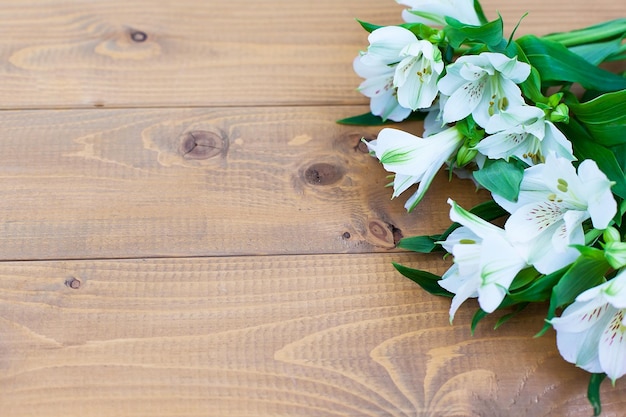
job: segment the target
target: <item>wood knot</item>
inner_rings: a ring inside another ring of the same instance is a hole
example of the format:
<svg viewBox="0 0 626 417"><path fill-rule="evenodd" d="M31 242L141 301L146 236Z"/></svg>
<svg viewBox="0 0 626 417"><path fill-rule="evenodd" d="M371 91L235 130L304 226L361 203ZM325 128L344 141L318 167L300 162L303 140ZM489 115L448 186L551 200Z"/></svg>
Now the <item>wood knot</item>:
<svg viewBox="0 0 626 417"><path fill-rule="evenodd" d="M370 133L362 131L363 132L349 132L339 137L336 142L339 142L335 145L347 151L351 149L356 152L367 153L368 155L369 151L366 142L370 142L370 141L375 139L377 137Z"/></svg>
<svg viewBox="0 0 626 417"><path fill-rule="evenodd" d="M384 225L377 221L370 221L368 227L371 234L378 239L385 241L387 241L389 232L387 228Z"/></svg>
<svg viewBox="0 0 626 417"><path fill-rule="evenodd" d="M329 185L335 183L341 179L343 175L342 169L334 165L326 163L316 163L307 168L304 173L304 178L307 183L314 185Z"/></svg>
<svg viewBox="0 0 626 417"><path fill-rule="evenodd" d="M208 131L197 130L185 133L181 139L180 151L183 157L183 158L197 160L208 159L226 153L228 149L228 143L226 139L215 133Z"/></svg>
<svg viewBox="0 0 626 417"><path fill-rule="evenodd" d="M368 222L368 229L371 236L368 240L375 245L387 248L391 248L395 247L403 236L402 231L394 225L375 219L373 219Z"/></svg>
<svg viewBox="0 0 626 417"><path fill-rule="evenodd" d="M74 290L80 289L81 285L82 284L80 280L74 277L71 277L65 281L65 285L72 289L76 289Z"/></svg>
<svg viewBox="0 0 626 417"><path fill-rule="evenodd" d="M145 32L136 30L132 30L130 33L130 37L133 42L141 43L146 41L148 36Z"/></svg>

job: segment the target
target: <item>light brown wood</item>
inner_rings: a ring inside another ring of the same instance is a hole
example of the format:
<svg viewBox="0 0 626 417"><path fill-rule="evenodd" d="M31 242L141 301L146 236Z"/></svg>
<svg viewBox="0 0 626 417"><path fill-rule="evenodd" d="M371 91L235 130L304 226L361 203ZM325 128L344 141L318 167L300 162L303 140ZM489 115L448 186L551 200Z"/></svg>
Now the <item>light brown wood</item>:
<svg viewBox="0 0 626 417"><path fill-rule="evenodd" d="M0 113L0 123L7 135L0 143L0 212L5 220L0 226L0 259L54 259L302 253L327 253L389 251L401 235L441 233L449 224L447 197L452 196L469 208L488 196L484 193L472 193L473 184L468 180L450 182L442 172L425 202L409 216L403 206L409 195L391 201L391 190L385 187L387 173L360 142L362 137L373 138L380 129L337 125L334 119L365 112L367 107L260 108L46 111ZM421 133L421 124L405 125Z"/></svg>
<svg viewBox="0 0 626 417"><path fill-rule="evenodd" d="M499 313L486 319L472 337L468 327L477 304L471 300L459 310L454 325L448 325L449 300L429 295L392 269L394 261L442 274L451 260L401 253L393 247L400 234L437 233L448 225L446 198L451 196L467 207L487 197L464 182L449 183L443 173L416 212L407 215L402 206L407 195L390 202L385 170L358 146L360 137L374 138L380 128L338 126L334 120L367 111L367 100L355 90L360 81L351 69L352 60L368 43L355 18L380 24L399 24L401 7L392 0L243 1L239 0L120 1L0 0L0 293L0 415L10 417L110 417L431 416L436 417L591 416L586 396L588 374L563 361L555 348L554 333L532 339L543 323L546 306L533 306L493 332ZM531 0L522 2L482 1L488 17L502 13L508 34L525 12L529 12L516 33L542 34L585 26L626 15L626 4L611 0ZM602 385L603 416L621 416L626 405L626 387L621 379L613 389L607 381ZM419 122L401 126L419 133Z"/></svg>
<svg viewBox="0 0 626 417"><path fill-rule="evenodd" d="M441 272L442 264L438 258L397 255L338 255L255 257L203 259L8 263L0 264L0 331L2 338L0 361L0 408L6 416L206 416L424 416L590 415L585 396L587 375L559 359L551 332L538 340L531 337L541 325L543 311L536 307L494 332L494 319L486 319L471 338L468 326L475 303L462 307L452 327L447 321L448 300L426 294L392 270L392 260ZM624 405L625 385L604 391L606 416L619 415Z"/></svg>
<svg viewBox="0 0 626 417"><path fill-rule="evenodd" d="M367 101L354 90L361 80L351 70L352 59L367 46L366 34L356 23L355 18L380 24L399 24L402 7L393 1L333 0L300 1L284 0L266 0L259 4L241 0L216 0L199 2L195 0L160 1L155 0L113 1L4 0L0 9L0 62L4 63L0 68L0 108L104 107L311 104L363 104ZM517 32L539 34L576 28L623 16L626 8L621 1L608 0L544 1L505 2L496 0L487 0L482 3L489 18L497 18L496 10L503 14L508 34L524 13L529 12Z"/></svg>

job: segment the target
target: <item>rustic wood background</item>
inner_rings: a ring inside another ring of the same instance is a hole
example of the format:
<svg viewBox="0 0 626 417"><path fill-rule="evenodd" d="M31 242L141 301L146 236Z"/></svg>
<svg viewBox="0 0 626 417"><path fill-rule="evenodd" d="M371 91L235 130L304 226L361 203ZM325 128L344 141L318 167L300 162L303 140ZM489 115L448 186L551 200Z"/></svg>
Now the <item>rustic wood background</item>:
<svg viewBox="0 0 626 417"><path fill-rule="evenodd" d="M354 91L360 80L351 70L352 58L368 43L355 18L382 24L399 23L401 7L391 0L242 1L238 0L119 1L0 0L0 379L0 415L9 417L270 416L590 416L586 396L588 374L560 360L551 332L538 340L531 337L542 325L544 307L533 307L494 332L495 318L486 319L471 337L468 324L477 305L469 301L459 312L453 326L447 323L448 300L432 297L394 271L392 261L442 273L449 263L437 256L416 256L393 249L398 237L438 232L448 225L446 199L449 195L468 207L486 198L465 181L449 182L443 173L423 203L410 215L403 212L404 197L390 202L384 170L358 146L360 137L375 137L379 129L339 126L334 120L367 111L367 100ZM501 12L509 31L527 10L518 34L567 30L626 15L626 4L612 0L530 0L522 2L486 0L482 3L489 18ZM604 416L621 416L626 405L626 384L603 384ZM403 129L419 131L421 126L406 124Z"/></svg>

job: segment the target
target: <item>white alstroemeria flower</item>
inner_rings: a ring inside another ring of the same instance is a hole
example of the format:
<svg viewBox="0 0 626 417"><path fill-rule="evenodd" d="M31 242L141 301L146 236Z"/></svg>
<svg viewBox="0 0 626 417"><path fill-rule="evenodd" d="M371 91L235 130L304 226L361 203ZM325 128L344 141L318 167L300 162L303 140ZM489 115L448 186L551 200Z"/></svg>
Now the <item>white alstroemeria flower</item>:
<svg viewBox="0 0 626 417"><path fill-rule="evenodd" d="M572 152L572 145L562 132L558 130L554 124L547 120L543 111L536 107L523 105L514 107L493 116L489 120L485 128L486 133L492 134L484 139L474 148L491 159L504 159L508 161L509 157L515 156L532 166L544 160L545 156L553 152L559 157L572 161L576 159Z"/></svg>
<svg viewBox="0 0 626 417"><path fill-rule="evenodd" d="M369 45L367 51L361 55L364 65L388 65L397 63L402 60L400 53L409 45L417 41L417 37L409 30L398 26L386 26L377 29L371 32L368 37Z"/></svg>
<svg viewBox="0 0 626 417"><path fill-rule="evenodd" d="M524 100L517 84L524 82L530 73L530 65L522 62L518 62L516 58L509 58L499 53L484 52L478 55L469 55L458 58L456 62L447 66L447 74L439 80L438 87L441 93L449 97L443 108L443 121L449 123L461 120L471 114L476 122L482 127L486 127L490 117L514 106L520 106L524 104Z"/></svg>
<svg viewBox="0 0 626 417"><path fill-rule="evenodd" d="M395 66L383 64L377 65L367 65L362 62L362 57L356 57L353 63L353 68L358 75L366 79L360 85L358 89L363 95L370 98L370 110L372 114L379 116L384 120L392 120L398 122L402 121L410 115L411 109L401 106L397 97L397 90L393 84L393 80L395 72Z"/></svg>
<svg viewBox="0 0 626 417"><path fill-rule="evenodd" d="M540 273L549 274L571 263L579 256L579 252L569 245L576 244L585 244L582 223L590 218L595 229L605 229L616 213L617 207L614 197L610 189L612 184L593 160L585 160L578 166L578 174L569 160L548 153L545 163L525 169L517 202L511 202L494 194L493 199L511 214L505 225L509 239L530 245L529 261Z"/></svg>
<svg viewBox="0 0 626 417"><path fill-rule="evenodd" d="M459 306L470 297L478 297L478 301L482 310L489 313L493 312L502 302L511 283L519 271L527 267L523 250L513 245L507 238L504 230L466 211L460 207L452 200L447 201L451 205L450 218L464 226L451 233L445 241L441 243L444 248L454 256L454 265L443 275L442 280L438 281L440 286L455 294L452 301L450 311L450 320L452 320Z"/></svg>
<svg viewBox="0 0 626 417"><path fill-rule="evenodd" d="M564 310L561 316L550 321L557 333L557 346L564 359L591 373L605 373L614 382L626 373L626 271L622 269L616 277L605 283L590 289L580 294L573 303Z"/></svg>
<svg viewBox="0 0 626 417"><path fill-rule="evenodd" d="M394 79L394 84L398 89L398 101L403 107L407 107L413 110L429 108L437 96L439 91L437 85L438 77L442 73L444 66L440 51L428 41L420 40L416 40L408 45L400 52L400 56L403 58L396 68Z"/></svg>
<svg viewBox="0 0 626 417"><path fill-rule="evenodd" d="M360 87L360 91L368 97L388 96L390 91L402 107L413 110L429 108L438 94L437 81L444 68L440 50L428 41L420 40L409 30L398 26L388 26L374 30L368 37L370 44L367 51L355 60L354 65L356 73L367 79ZM391 103L391 98L386 101Z"/></svg>
<svg viewBox="0 0 626 417"><path fill-rule="evenodd" d="M416 193L411 196L404 206L408 211L412 210L423 197L434 177L444 163L454 155L465 139L455 126L444 131L425 138L421 138L400 130L388 128L381 130L376 140L368 142L368 147L380 161L386 170L395 172L393 199L399 195L415 183L419 183Z"/></svg>
<svg viewBox="0 0 626 417"><path fill-rule="evenodd" d="M415 22L442 26L446 25L445 16L448 16L458 20L463 23L476 26L481 24L474 7L474 0L395 0L400 4L405 5L411 8L403 11L402 16L406 22Z"/></svg>

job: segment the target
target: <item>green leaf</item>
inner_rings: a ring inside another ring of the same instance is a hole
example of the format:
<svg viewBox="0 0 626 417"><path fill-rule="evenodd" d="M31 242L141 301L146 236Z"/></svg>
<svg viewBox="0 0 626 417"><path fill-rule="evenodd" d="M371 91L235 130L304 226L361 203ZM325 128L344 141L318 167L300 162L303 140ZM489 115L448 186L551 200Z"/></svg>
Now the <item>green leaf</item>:
<svg viewBox="0 0 626 417"><path fill-rule="evenodd" d="M483 168L473 173L474 177L479 184L494 194L498 195L510 201L516 201L519 194L520 187L523 176L524 168L523 163L515 159L510 159L508 162L502 159L494 160L488 159L484 164Z"/></svg>
<svg viewBox="0 0 626 417"><path fill-rule="evenodd" d="M446 36L450 43L455 49L460 47L463 43L481 43L486 45L493 50L503 50L506 45L506 42L503 37L503 23L500 15L497 19L480 26L476 26L468 25L450 17L446 16L445 18L447 25L444 29Z"/></svg>
<svg viewBox="0 0 626 417"><path fill-rule="evenodd" d="M610 266L604 258L603 251L596 249L598 256L587 254L581 255L569 268L559 281L553 288L547 320L553 318L557 309L573 302L578 295L588 289L599 285L605 281L604 275L609 271Z"/></svg>
<svg viewBox="0 0 626 417"><path fill-rule="evenodd" d="M610 180L616 182L612 189L613 193L623 198L626 198L626 177L613 152L607 148L593 141L588 132L580 124L577 120L571 119L569 124L558 123L558 127L572 143L574 150L574 155L581 161L587 159L591 159L595 161L601 171L605 173Z"/></svg>
<svg viewBox="0 0 626 417"><path fill-rule="evenodd" d="M499 318L495 325L494 324L494 329L497 329L502 325L508 321L523 310L523 309L527 307L529 303L521 303L519 304L518 304L513 312L506 314Z"/></svg>
<svg viewBox="0 0 626 417"><path fill-rule="evenodd" d="M600 385L606 377L606 374L602 373L592 373L590 379L587 394L588 399L593 408L594 416L600 416L601 412Z"/></svg>
<svg viewBox="0 0 626 417"><path fill-rule="evenodd" d="M363 29L370 33L377 29L384 27L384 26L374 24L359 20L360 19L356 19Z"/></svg>
<svg viewBox="0 0 626 417"><path fill-rule="evenodd" d="M428 292L434 295L453 297L454 295L438 285L438 281L442 278L441 277L426 271L418 270L395 263L392 265L403 275L419 285Z"/></svg>
<svg viewBox="0 0 626 417"><path fill-rule="evenodd" d="M484 24L488 23L488 20L483 10L479 0L474 0L474 9L480 22L484 25Z"/></svg>
<svg viewBox="0 0 626 417"><path fill-rule="evenodd" d="M520 271L516 276L509 287L509 292L512 292L526 286L541 276L542 275L533 268L531 266L530 268L526 268Z"/></svg>
<svg viewBox="0 0 626 417"><path fill-rule="evenodd" d="M441 249L441 246L434 243L440 240L440 235L424 235L422 236L415 236L411 237L403 238L398 242L397 247L403 249L419 253L430 253L438 249Z"/></svg>
<svg viewBox="0 0 626 417"><path fill-rule="evenodd" d="M575 82L581 84L584 88L604 92L620 90L626 88L626 79L620 76L594 66L559 43L553 42L530 35L526 35L516 41L523 50L530 63L538 70L545 87L555 84L563 84Z"/></svg>
<svg viewBox="0 0 626 417"><path fill-rule="evenodd" d="M474 335L475 330L478 324L482 319L488 315L488 313L481 309L477 310L472 319L471 326L471 334Z"/></svg>
<svg viewBox="0 0 626 417"><path fill-rule="evenodd" d="M338 120L337 119L337 123L347 125L372 126L380 126L388 124L393 124L398 123L390 120L384 120L379 116L374 115L370 112L359 115L350 117ZM409 115L405 121L419 121L424 120L428 112L414 112Z"/></svg>
<svg viewBox="0 0 626 417"><path fill-rule="evenodd" d="M542 38L550 41L557 42L569 47L572 46L606 41L617 38L622 38L626 32L626 18L620 18L614 20L567 32L554 33L543 36Z"/></svg>
<svg viewBox="0 0 626 417"><path fill-rule="evenodd" d="M531 71L529 77L519 85L524 96L536 103L547 103L548 99L543 94L541 90L541 78L537 69L531 66ZM518 61L530 64L530 63L523 50L515 41L508 43L505 53L509 58L517 58Z"/></svg>
<svg viewBox="0 0 626 417"><path fill-rule="evenodd" d="M402 27L410 31L414 34L420 39L425 39L427 40L439 33L439 30L430 27L422 23L404 23L396 26ZM357 18L357 21L361 26L365 30L370 33L385 26L378 25L359 20Z"/></svg>
<svg viewBox="0 0 626 417"><path fill-rule="evenodd" d="M550 299L553 288L560 280L567 270L567 268L563 268L560 270L538 278L532 282L529 286L515 291L510 291L508 296L513 300L517 302L542 302Z"/></svg>
<svg viewBox="0 0 626 417"><path fill-rule="evenodd" d="M569 48L570 51L580 56L592 65L597 65L603 62L608 58L620 52L622 44L622 38L617 38L617 39L605 42L593 43L574 46Z"/></svg>
<svg viewBox="0 0 626 417"><path fill-rule="evenodd" d="M606 93L599 96L594 99L584 103L579 103L570 97L567 103L572 113L582 122L593 137L596 142L608 147L626 144L626 89L621 91Z"/></svg>

